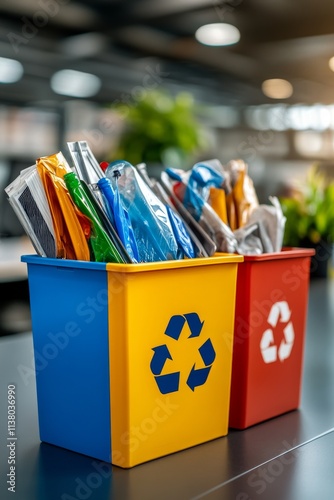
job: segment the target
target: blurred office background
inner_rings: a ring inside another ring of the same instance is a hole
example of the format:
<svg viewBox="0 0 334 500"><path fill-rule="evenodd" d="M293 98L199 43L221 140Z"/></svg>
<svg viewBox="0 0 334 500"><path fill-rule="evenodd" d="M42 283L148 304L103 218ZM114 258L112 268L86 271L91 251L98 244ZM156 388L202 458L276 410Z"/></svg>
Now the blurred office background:
<svg viewBox="0 0 334 500"><path fill-rule="evenodd" d="M127 125L126 109L144 101L153 91L191 101L202 135L201 143L185 161L185 167L200 159L218 158L223 164L239 157L246 162L261 202L267 203L268 196L284 194L297 181L302 181L310 165L319 162L330 174L334 172L334 3L330 0L228 0L39 0L0 1L0 244L20 241L23 231L6 198L4 187L37 158L66 150L66 141L86 140L99 162L116 156L120 138ZM7 307L15 302L26 305L27 290L25 276L14 271L12 276L2 271L0 284L6 287L7 300L6 311L0 309L0 324L3 331L25 329L29 323L20 323L18 309ZM207 24L228 24L238 29L237 38L229 45L221 45L219 26L207 34L210 40L200 41L198 29ZM8 272L8 254L16 254L6 246L0 255ZM170 149L164 161L177 164L180 158ZM157 106L164 107L162 100Z"/></svg>

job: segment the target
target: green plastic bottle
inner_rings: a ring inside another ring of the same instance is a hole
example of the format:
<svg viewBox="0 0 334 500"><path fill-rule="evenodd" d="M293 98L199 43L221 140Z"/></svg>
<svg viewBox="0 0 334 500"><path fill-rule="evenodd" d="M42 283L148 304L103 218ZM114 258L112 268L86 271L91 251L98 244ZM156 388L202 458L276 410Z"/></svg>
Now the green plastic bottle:
<svg viewBox="0 0 334 500"><path fill-rule="evenodd" d="M109 262L124 263L124 260L104 228L103 224L93 204L87 195L82 185L80 180L75 172L71 172L64 175L64 179L66 186L73 201L78 208L91 222L91 234L89 242L96 262Z"/></svg>

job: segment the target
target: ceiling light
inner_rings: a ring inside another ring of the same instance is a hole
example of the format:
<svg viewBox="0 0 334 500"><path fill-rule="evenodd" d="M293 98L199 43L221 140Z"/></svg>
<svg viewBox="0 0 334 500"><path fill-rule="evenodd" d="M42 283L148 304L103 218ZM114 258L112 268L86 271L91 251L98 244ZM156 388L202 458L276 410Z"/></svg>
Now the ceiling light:
<svg viewBox="0 0 334 500"><path fill-rule="evenodd" d="M329 64L329 68L333 71L334 71L334 56L330 58L328 64Z"/></svg>
<svg viewBox="0 0 334 500"><path fill-rule="evenodd" d="M211 24L204 25L197 30L195 34L196 39L201 43L205 45L214 46L223 46L230 45L234 44L238 42L240 38L240 33L238 29L234 26L229 24L223 23L215 23Z"/></svg>
<svg viewBox="0 0 334 500"><path fill-rule="evenodd" d="M93 96L98 92L101 86L101 80L96 76L92 74L79 71L66 69L67 70L60 70L53 75L51 79L51 87L53 91L59 94L74 97L79 97L84 98Z"/></svg>
<svg viewBox="0 0 334 500"><path fill-rule="evenodd" d="M19 61L12 59L0 57L0 83L12 83L16 82L20 80L24 72L22 64Z"/></svg>
<svg viewBox="0 0 334 500"><path fill-rule="evenodd" d="M273 99L284 99L288 98L292 95L293 91L293 87L292 87L291 83L286 80L282 79L267 79L262 84L262 90L265 95Z"/></svg>

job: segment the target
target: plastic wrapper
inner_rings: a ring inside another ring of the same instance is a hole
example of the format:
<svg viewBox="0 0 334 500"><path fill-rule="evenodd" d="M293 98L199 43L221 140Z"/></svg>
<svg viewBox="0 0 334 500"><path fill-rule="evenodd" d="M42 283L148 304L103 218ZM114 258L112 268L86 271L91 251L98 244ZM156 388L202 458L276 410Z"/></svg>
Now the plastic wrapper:
<svg viewBox="0 0 334 500"><path fill-rule="evenodd" d="M127 162L123 161L118 161L110 164L105 171L106 177L111 181L114 191L118 190L122 204L129 216L134 232L137 244L140 262L148 262L170 260L174 260L179 258L178 249L178 244L175 238L166 207L157 197L147 185L133 166Z"/></svg>
<svg viewBox="0 0 334 500"><path fill-rule="evenodd" d="M179 258L183 258L185 256L189 258L195 258L195 253L194 248L190 237L184 224L182 220L174 210L170 206L166 205L166 208L174 235L179 247L179 253L178 251Z"/></svg>
<svg viewBox="0 0 334 500"><path fill-rule="evenodd" d="M63 178L65 174L71 172L70 168L61 152L37 159L36 164L38 173L41 178L50 209L56 240L57 258L62 258L89 261L91 257L88 242L91 228L89 220L78 210L71 197L66 186Z"/></svg>
<svg viewBox="0 0 334 500"><path fill-rule="evenodd" d="M156 183L158 188L161 183L161 187L165 192L172 204L185 222L189 228L193 235L193 242L195 242L197 251L198 252L197 256L202 256L206 257L211 256L217 251L217 247L215 243L201 226L184 206L182 202L178 199L173 190L173 184L166 172L162 171L160 178L160 182Z"/></svg>
<svg viewBox="0 0 334 500"><path fill-rule="evenodd" d="M5 189L9 201L21 224L26 233L29 237L36 251L40 256L52 258L57 257L56 241L50 209L45 193L44 188L35 165L21 171L19 176L10 184Z"/></svg>
<svg viewBox="0 0 334 500"><path fill-rule="evenodd" d="M173 190L175 194L185 207L215 243L217 251L232 253L236 251L237 241L230 227L225 223L221 219L208 202L210 194L210 188L214 187L223 189L224 177L208 163L203 162L195 165L191 171L186 171L168 168L165 171L173 181Z"/></svg>
<svg viewBox="0 0 334 500"><path fill-rule="evenodd" d="M254 223L250 223L245 226L234 231L234 234L237 240L237 247L236 252L242 255L259 255L264 253L268 253L273 251L273 247L269 237L261 221L258 221Z"/></svg>
<svg viewBox="0 0 334 500"><path fill-rule="evenodd" d="M286 218L283 213L280 203L277 197L268 197L272 204L273 205L260 205L254 210L250 216L248 224L257 224L262 226L262 234L268 235L266 239L263 236L262 244L263 242L263 253L274 252L279 252L282 248Z"/></svg>
<svg viewBox="0 0 334 500"><path fill-rule="evenodd" d="M188 224L176 209L168 195L162 186L159 182L154 182L153 190L162 202L164 202L167 208L171 220L176 218L176 224L173 225L174 234L185 255L190 258L207 256L198 239ZM180 232L179 235L176 233Z"/></svg>
<svg viewBox="0 0 334 500"><path fill-rule="evenodd" d="M121 261L125 263L131 263L132 261L115 228L112 221L109 217L107 212L105 206L102 207L98 200L94 195L95 194L97 185L92 186L87 184L84 180L79 180L82 186L90 203L94 208L101 223L104 229L121 257ZM100 196L103 197L102 191Z"/></svg>
<svg viewBox="0 0 334 500"><path fill-rule="evenodd" d="M249 177L247 165L243 160L232 160L226 165L225 170L229 173L230 181L232 188L231 192L227 196L227 217L229 225L233 231L234 230L243 226L248 222L250 215L255 208L258 207L259 203L252 179Z"/></svg>
<svg viewBox="0 0 334 500"><path fill-rule="evenodd" d="M286 219L282 211L278 198L274 197L268 197L273 205L268 205L262 204L253 210L246 225L234 231L234 234L237 240L237 247L236 251L240 254L245 255L256 255L264 253L279 252L282 248L285 224Z"/></svg>
<svg viewBox="0 0 334 500"><path fill-rule="evenodd" d="M122 257L107 233L101 220L91 199L88 195L75 172L71 172L64 175L64 180L71 196L78 209L87 217L91 225L91 232L89 241L95 261L100 262L108 262L125 263Z"/></svg>
<svg viewBox="0 0 334 500"><path fill-rule="evenodd" d="M221 220L226 224L228 225L228 221L226 201L226 194L224 190L219 188L211 187L210 190L210 195L209 199L210 201L210 205L216 213Z"/></svg>
<svg viewBox="0 0 334 500"><path fill-rule="evenodd" d="M112 221L123 244L133 263L139 262L139 254L136 239L130 218L121 201L119 191L118 189L114 190L110 179L105 177L98 180L98 185L102 193L105 200L105 205L108 211L108 215Z"/></svg>
<svg viewBox="0 0 334 500"><path fill-rule="evenodd" d="M216 169L211 166L210 162L204 163L196 163L190 171L185 171L178 169L168 168L165 170L170 177L180 183L175 185L175 191L182 200L185 207L192 212L196 219L199 220L202 213L203 204L208 201L211 187L222 187L224 180L223 175Z"/></svg>
<svg viewBox="0 0 334 500"><path fill-rule="evenodd" d="M166 207L170 220L174 235L179 246L180 254L181 259L183 255L189 258L193 258L200 255L200 251L197 246L198 243L194 234L176 210L168 196L161 185L156 181L152 181L148 175L145 164L140 164L135 167L143 179L149 187Z"/></svg>
<svg viewBox="0 0 334 500"><path fill-rule="evenodd" d="M79 141L75 142L68 142L67 144L72 160L73 160L74 168L79 179L84 181L87 184L96 184L98 180L104 177L104 173L86 141Z"/></svg>
<svg viewBox="0 0 334 500"><path fill-rule="evenodd" d="M79 179L85 183L90 188L93 193L94 197L105 211L104 200L97 186L99 180L105 177L104 173L98 162L86 141L78 141L76 142L68 142L67 145L73 163L74 169Z"/></svg>

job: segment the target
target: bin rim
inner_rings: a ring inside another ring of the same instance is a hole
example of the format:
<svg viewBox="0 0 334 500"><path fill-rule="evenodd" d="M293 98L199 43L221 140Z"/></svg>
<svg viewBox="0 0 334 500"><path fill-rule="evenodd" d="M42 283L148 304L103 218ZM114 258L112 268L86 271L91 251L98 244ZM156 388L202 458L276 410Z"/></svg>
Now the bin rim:
<svg viewBox="0 0 334 500"><path fill-rule="evenodd" d="M310 257L316 254L315 249L310 248L294 247L283 247L281 251L279 252L264 253L259 255L244 255L244 262L259 262L271 260L286 259L293 258Z"/></svg>
<svg viewBox="0 0 334 500"><path fill-rule="evenodd" d="M223 254L206 257L186 259L165 261L130 264L107 263L106 266L107 271L111 271L131 273L147 271L161 271L169 269L181 269L185 268L207 266L220 264L237 263L243 262L244 258L240 255L225 253L227 254Z"/></svg>
<svg viewBox="0 0 334 500"><path fill-rule="evenodd" d="M84 261L65 259L60 259L44 257L34 254L21 256L21 261L30 264L34 264L50 266L64 267L107 271L123 273L133 273L147 271L161 271L169 269L180 269L192 267L197 267L222 264L239 263L243 262L244 256L226 253L222 253L211 257L206 257L155 262L123 264L121 263L111 263Z"/></svg>
<svg viewBox="0 0 334 500"><path fill-rule="evenodd" d="M105 271L106 267L106 263L87 261L74 260L66 259L62 259L43 257L39 255L34 254L21 255L21 261L29 264L33 264L49 266L58 267L79 268L83 268L91 270L96 270Z"/></svg>

